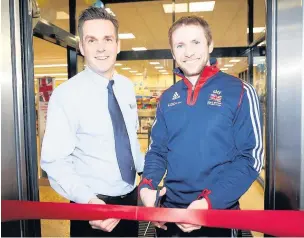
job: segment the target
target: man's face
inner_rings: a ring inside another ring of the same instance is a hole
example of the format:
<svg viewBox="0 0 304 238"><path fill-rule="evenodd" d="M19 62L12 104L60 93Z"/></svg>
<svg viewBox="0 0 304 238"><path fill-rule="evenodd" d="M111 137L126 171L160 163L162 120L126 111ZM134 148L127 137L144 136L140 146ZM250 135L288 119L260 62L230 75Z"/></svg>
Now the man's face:
<svg viewBox="0 0 304 238"><path fill-rule="evenodd" d="M117 41L116 35L115 28L111 21L107 20L98 19L94 20L85 21L82 28L83 32L82 40L80 38L80 50L82 54L85 58L88 66L97 73L107 78L111 78L113 74L117 55L120 51L120 43L121 42Z"/></svg>
<svg viewBox="0 0 304 238"><path fill-rule="evenodd" d="M173 56L176 61L178 65L183 71L186 77L189 78L198 77L205 66L210 64L209 61L209 55L213 49L213 42L208 47L207 39L206 39L204 30L201 26L195 25L183 25L175 30L172 35L172 50Z"/></svg>

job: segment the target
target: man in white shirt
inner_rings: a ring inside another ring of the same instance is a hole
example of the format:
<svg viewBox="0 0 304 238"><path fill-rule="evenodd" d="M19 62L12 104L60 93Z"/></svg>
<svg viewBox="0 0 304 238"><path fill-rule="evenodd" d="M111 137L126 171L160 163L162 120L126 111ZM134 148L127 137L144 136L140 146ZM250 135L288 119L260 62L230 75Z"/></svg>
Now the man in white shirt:
<svg viewBox="0 0 304 238"><path fill-rule="evenodd" d="M80 13L79 22L80 50L86 61L86 69L55 89L49 102L46 128L42 146L41 167L47 173L52 188L60 194L75 203L106 204L137 205L136 173L142 173L144 162L144 157L140 150L137 135L138 118L134 88L132 82L128 79L115 73L114 66L117 55L120 51L120 43L118 37L118 23L116 19L102 8L91 7ZM71 236L124 236L130 237L138 235L138 222L114 219L108 219L101 221L71 221Z"/></svg>

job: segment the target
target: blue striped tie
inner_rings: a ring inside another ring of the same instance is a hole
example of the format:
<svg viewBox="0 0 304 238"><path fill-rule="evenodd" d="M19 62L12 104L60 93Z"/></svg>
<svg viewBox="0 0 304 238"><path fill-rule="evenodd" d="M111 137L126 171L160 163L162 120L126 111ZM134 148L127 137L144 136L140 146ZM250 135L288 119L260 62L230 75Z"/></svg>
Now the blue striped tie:
<svg viewBox="0 0 304 238"><path fill-rule="evenodd" d="M108 107L112 122L115 142L115 149L118 163L122 178L126 182L131 185L133 185L135 181L135 177L136 173L134 162L131 150L130 142L125 122L120 108L114 93L113 88L114 81L110 79L108 86Z"/></svg>

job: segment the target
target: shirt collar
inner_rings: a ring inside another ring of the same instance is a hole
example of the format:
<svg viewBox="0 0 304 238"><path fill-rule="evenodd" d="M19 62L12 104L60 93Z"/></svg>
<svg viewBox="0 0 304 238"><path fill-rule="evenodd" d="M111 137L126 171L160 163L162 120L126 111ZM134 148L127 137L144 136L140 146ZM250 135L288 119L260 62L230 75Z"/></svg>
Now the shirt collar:
<svg viewBox="0 0 304 238"><path fill-rule="evenodd" d="M90 78L91 79L101 85L105 87L107 87L109 82L109 79L106 78L102 76L97 73L92 69L88 66L86 66L85 70L89 76ZM112 78L112 80L114 80L114 82L115 82L118 80L115 80L117 78L117 74L115 71ZM114 85L116 84L114 83Z"/></svg>

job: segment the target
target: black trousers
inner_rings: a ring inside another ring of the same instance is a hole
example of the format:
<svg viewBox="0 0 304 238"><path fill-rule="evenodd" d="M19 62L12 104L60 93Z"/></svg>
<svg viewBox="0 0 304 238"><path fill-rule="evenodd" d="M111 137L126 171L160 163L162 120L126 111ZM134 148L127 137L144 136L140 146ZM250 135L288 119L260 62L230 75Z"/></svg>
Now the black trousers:
<svg viewBox="0 0 304 238"><path fill-rule="evenodd" d="M156 231L157 237L231 237L232 235L232 230L230 229L215 228L203 227L201 229L192 231L193 232L187 233L183 232L175 223L166 223L165 225L167 226L167 230L156 228Z"/></svg>
<svg viewBox="0 0 304 238"><path fill-rule="evenodd" d="M101 230L92 229L88 221L83 221L73 220L70 224L70 236L73 237L138 237L138 221L121 220L115 228L110 232L105 232ZM104 200L106 204L121 205L126 205L137 206L137 188L130 193L124 196L114 197L105 196L101 195L98 195L98 198Z"/></svg>

